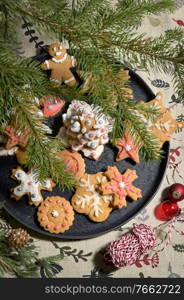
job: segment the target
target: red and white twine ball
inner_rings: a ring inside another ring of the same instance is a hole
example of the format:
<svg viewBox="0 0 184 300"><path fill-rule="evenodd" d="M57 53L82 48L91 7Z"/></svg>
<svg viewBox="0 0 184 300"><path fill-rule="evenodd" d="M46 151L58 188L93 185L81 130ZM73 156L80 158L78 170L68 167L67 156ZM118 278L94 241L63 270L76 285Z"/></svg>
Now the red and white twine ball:
<svg viewBox="0 0 184 300"><path fill-rule="evenodd" d="M121 267L134 264L138 259L141 255L145 254L151 249L154 247L156 239L156 235L154 231L150 226L142 224L138 225L135 224L131 232L124 235L120 238L109 244L104 255L104 259L106 263L110 263L117 267Z"/></svg>

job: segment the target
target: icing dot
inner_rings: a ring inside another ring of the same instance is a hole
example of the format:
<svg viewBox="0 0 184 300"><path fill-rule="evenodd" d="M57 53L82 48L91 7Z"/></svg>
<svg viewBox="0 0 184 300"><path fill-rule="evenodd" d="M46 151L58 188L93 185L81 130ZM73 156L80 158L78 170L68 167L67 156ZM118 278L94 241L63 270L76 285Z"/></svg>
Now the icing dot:
<svg viewBox="0 0 184 300"><path fill-rule="evenodd" d="M57 231L60 229L60 225L58 224L54 226L54 230Z"/></svg>
<svg viewBox="0 0 184 300"><path fill-rule="evenodd" d="M66 227L66 224L64 223L63 222L62 227Z"/></svg>
<svg viewBox="0 0 184 300"><path fill-rule="evenodd" d="M20 178L22 177L22 174L18 172L16 175L19 179Z"/></svg>
<svg viewBox="0 0 184 300"><path fill-rule="evenodd" d="M18 192L21 192L22 190L21 186L20 188L19 186L17 189Z"/></svg>
<svg viewBox="0 0 184 300"><path fill-rule="evenodd" d="M119 187L121 188L123 188L127 185L123 182L119 182Z"/></svg>
<svg viewBox="0 0 184 300"><path fill-rule="evenodd" d="M47 203L44 203L44 206L47 207L49 206L49 203L45 202Z"/></svg>
<svg viewBox="0 0 184 300"><path fill-rule="evenodd" d="M59 216L59 212L57 210L53 210L52 209L51 214L53 217L58 217Z"/></svg>
<svg viewBox="0 0 184 300"><path fill-rule="evenodd" d="M129 151L132 149L131 145L127 144L126 143L125 148L128 152Z"/></svg>
<svg viewBox="0 0 184 300"><path fill-rule="evenodd" d="M46 224L45 228L46 227L47 228L51 228L51 224Z"/></svg>
<svg viewBox="0 0 184 300"><path fill-rule="evenodd" d="M90 126L92 122L91 121L91 120L86 120L85 123L85 125L89 126L89 124Z"/></svg>
<svg viewBox="0 0 184 300"><path fill-rule="evenodd" d="M65 212L67 215L69 213L69 209L65 209L64 213Z"/></svg>
<svg viewBox="0 0 184 300"><path fill-rule="evenodd" d="M46 221L46 218L45 217L41 217L40 220L42 222Z"/></svg>

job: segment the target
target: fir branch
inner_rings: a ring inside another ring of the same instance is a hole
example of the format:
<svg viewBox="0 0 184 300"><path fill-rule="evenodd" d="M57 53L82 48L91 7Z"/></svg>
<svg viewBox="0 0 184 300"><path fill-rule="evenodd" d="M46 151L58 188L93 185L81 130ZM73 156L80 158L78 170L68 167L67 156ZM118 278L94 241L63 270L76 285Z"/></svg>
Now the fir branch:
<svg viewBox="0 0 184 300"><path fill-rule="evenodd" d="M4 233L0 231L0 278L7 277L5 276L12 275L21 278L36 278L40 277L40 268L44 268L46 273L47 273L48 277L55 277L55 273L53 269L53 263L60 262L63 258L62 254L40 258L38 255L37 248L34 244L34 240L30 240L28 244L23 247L19 249L16 249L9 246L8 241Z"/></svg>

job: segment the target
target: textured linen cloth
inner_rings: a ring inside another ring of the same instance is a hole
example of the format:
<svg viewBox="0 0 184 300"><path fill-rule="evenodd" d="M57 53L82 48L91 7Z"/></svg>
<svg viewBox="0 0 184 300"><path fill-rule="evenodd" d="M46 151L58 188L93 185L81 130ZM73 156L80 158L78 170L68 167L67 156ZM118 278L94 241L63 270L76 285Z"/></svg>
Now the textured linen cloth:
<svg viewBox="0 0 184 300"><path fill-rule="evenodd" d="M110 242L118 238L132 227L132 223L143 223L154 227L161 223L154 217L154 208L161 201L163 190L175 182L184 183L184 170L183 166L184 162L184 130L173 134L171 141L169 161L165 176L155 196L150 203L137 214L134 219L118 229L111 232L92 239L76 241L63 241L50 238L46 236L36 235L38 233L30 232L40 250L40 256L58 255L61 247L65 253L65 258L60 263L61 268L59 268L56 277L72 277L76 278L99 277L135 278L142 277L161 277L165 278L170 277L184 277L184 264L183 260L184 250L184 238L173 231L171 241L165 250L156 254L150 256L149 259L143 258L135 265L129 266L114 270L103 263L103 248ZM149 74L140 67L136 71L145 81L150 87L154 93L160 91L164 93L164 99L166 107L169 108L172 114L176 118L184 118L184 109L183 104L177 102L176 96L174 94L172 79L166 74L150 71ZM161 34L165 31L176 26L184 26L184 1L178 0L176 3L177 8L174 14L170 15L166 14L162 14L159 16L149 16L145 18L139 31L144 32L149 36L155 37ZM34 43L29 42L30 37L25 35L25 29L20 27L18 31L21 43L18 52L20 56L34 56L38 52L34 47ZM39 36L39 40L43 40L45 44L49 44L52 40L46 36ZM183 226L182 221L177 225L177 229L182 230ZM179 206L184 208L184 201L181 201ZM40 276L45 276L42 272ZM183 22L176 22L180 20Z"/></svg>

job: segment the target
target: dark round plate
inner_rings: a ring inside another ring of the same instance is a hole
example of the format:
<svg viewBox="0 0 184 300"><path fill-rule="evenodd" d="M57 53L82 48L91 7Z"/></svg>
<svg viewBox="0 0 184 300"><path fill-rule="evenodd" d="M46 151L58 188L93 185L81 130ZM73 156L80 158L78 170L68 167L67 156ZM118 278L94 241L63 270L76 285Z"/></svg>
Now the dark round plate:
<svg viewBox="0 0 184 300"><path fill-rule="evenodd" d="M86 166L86 173L95 173L106 170L107 166L117 166L120 172L124 172L128 168L135 169L138 175L138 179L134 181L134 185L142 190L143 197L136 201L128 200L128 204L127 207L111 212L110 216L106 221L99 223L95 223L89 220L87 216L76 213L73 226L63 234L52 234L42 229L37 222L36 217L37 208L28 205L27 197L25 196L18 202L11 198L10 197L10 188L16 186L17 182L10 178L11 170L17 166L17 162L15 157L4 157L0 158L0 201L5 201L5 208L9 214L22 224L31 229L45 235L55 237L62 239L69 239L74 240L92 238L110 231L130 220L132 218L151 200L158 189L164 175L167 165L169 149L169 143L167 142L162 146L165 153L164 158L160 161L154 161L146 162L141 159L140 164L135 164L128 159L122 161L116 162L115 158L118 150L109 144L105 146L105 150L102 155L99 161L95 161L85 158ZM134 96L137 101L143 100L148 101L155 97L153 93L141 78L134 72L130 70L131 80L131 85L134 92ZM52 192L42 192L43 197L51 195L59 195L64 197L69 200L71 199L73 192L66 190L62 193L57 186ZM51 123L56 131L56 127L61 126L61 112L51 122ZM43 60L43 55L41 59L38 60Z"/></svg>

